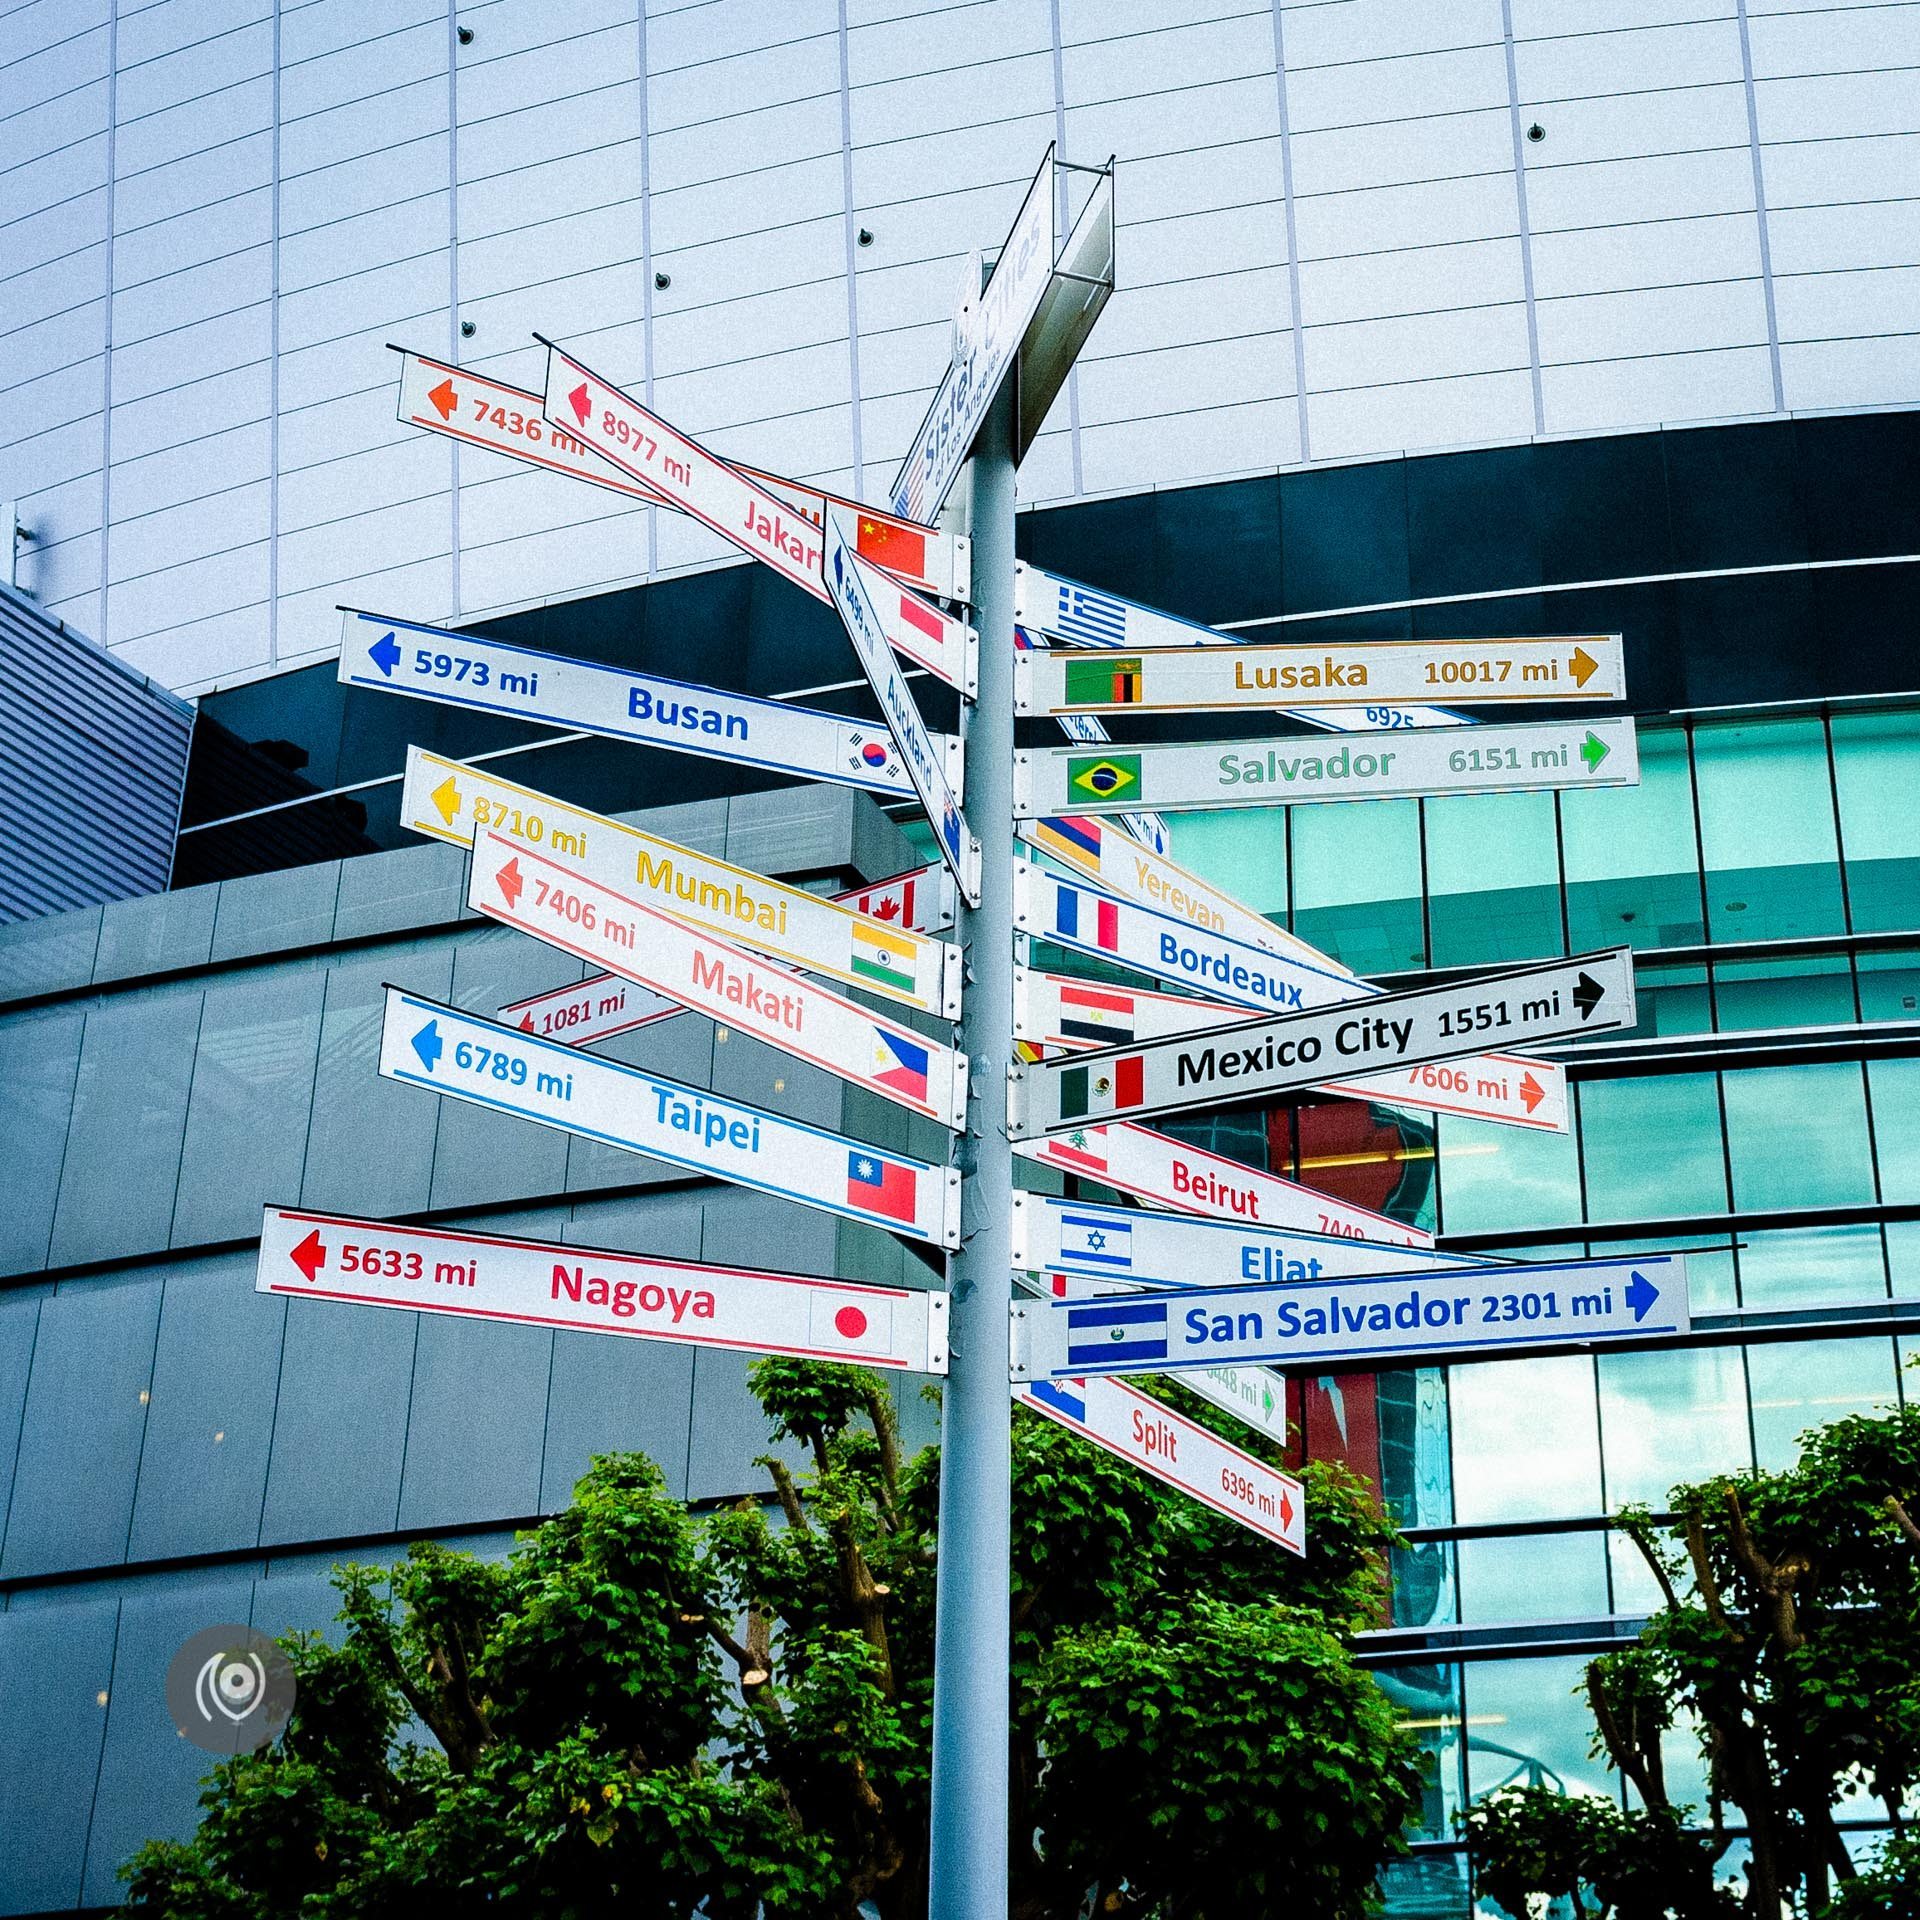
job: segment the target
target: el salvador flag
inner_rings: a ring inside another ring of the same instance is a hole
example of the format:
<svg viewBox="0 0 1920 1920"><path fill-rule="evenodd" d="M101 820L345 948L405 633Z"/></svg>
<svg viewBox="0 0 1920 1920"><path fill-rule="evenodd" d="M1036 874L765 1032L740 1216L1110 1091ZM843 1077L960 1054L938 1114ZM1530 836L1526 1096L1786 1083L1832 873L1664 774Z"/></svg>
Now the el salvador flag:
<svg viewBox="0 0 1920 1920"><path fill-rule="evenodd" d="M1130 1225L1107 1218L1072 1214L1063 1211L1060 1216L1061 1237L1060 1254L1063 1261L1121 1271L1131 1271Z"/></svg>
<svg viewBox="0 0 1920 1920"><path fill-rule="evenodd" d="M1107 1371L1127 1363L1165 1361L1168 1356L1167 1304L1163 1301L1094 1302L1067 1307L1068 1364L1094 1371Z"/></svg>

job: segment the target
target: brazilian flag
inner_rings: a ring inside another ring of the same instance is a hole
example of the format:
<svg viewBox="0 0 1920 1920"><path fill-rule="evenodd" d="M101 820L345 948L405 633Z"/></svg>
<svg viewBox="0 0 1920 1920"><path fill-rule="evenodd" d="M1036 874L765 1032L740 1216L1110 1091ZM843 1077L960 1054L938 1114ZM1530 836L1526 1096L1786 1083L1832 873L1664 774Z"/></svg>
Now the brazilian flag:
<svg viewBox="0 0 1920 1920"><path fill-rule="evenodd" d="M1141 782L1139 754L1104 754L1070 758L1068 764L1068 787L1071 795L1087 800L1103 802L1137 797Z"/></svg>

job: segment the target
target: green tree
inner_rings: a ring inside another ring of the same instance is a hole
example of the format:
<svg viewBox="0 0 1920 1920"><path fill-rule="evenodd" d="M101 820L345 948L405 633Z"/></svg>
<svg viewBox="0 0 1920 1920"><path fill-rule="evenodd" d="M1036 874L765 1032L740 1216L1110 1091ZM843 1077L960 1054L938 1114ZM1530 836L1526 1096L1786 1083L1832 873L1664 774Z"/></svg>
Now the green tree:
<svg viewBox="0 0 1920 1920"><path fill-rule="evenodd" d="M809 1468L765 1459L775 1501L691 1517L641 1456L597 1459L567 1510L526 1535L504 1564L421 1544L393 1569L339 1568L342 1637L290 1639L300 1698L279 1745L215 1767L191 1841L149 1843L128 1867L130 1911L185 1920L385 1920L385 1916L659 1917L831 1916L848 1920L865 1901L889 1920L924 1914L938 1455L903 1459L888 1387L868 1370L770 1360L750 1376L776 1436L799 1444ZM1352 1630L1377 1616L1388 1530L1361 1484L1331 1468L1307 1474L1311 1558L1297 1560L1023 1410L1014 1446L1013 1905L1026 1920L1098 1910L1184 1920L1297 1906L1337 1920L1362 1914L1418 1796L1418 1751L1347 1649Z"/></svg>
<svg viewBox="0 0 1920 1920"><path fill-rule="evenodd" d="M1586 1803L1576 1812L1541 1792L1503 1795L1472 1810L1465 1823L1481 1887L1517 1915L1529 1893L1568 1894L1594 1915L1707 1917L1729 1907L1697 1865L1724 1855L1736 1824L1747 1836L1745 1911L1755 1920L1775 1920L1784 1906L1851 1919L1913 1911L1913 1893L1895 1894L1919 1857L1902 1837L1864 1877L1851 1858L1835 1813L1844 1796L1863 1791L1879 1799L1896 1831L1920 1773L1920 1409L1845 1419L1806 1435L1800 1461L1784 1471L1723 1476L1673 1489L1668 1517L1631 1509L1617 1520L1648 1562L1663 1598L1633 1647L1591 1662L1584 1687L1596 1728L1595 1744L1634 1789L1636 1813ZM1705 1764L1709 1803L1703 1811L1672 1803L1662 1763L1662 1739L1682 1722L1694 1728Z"/></svg>

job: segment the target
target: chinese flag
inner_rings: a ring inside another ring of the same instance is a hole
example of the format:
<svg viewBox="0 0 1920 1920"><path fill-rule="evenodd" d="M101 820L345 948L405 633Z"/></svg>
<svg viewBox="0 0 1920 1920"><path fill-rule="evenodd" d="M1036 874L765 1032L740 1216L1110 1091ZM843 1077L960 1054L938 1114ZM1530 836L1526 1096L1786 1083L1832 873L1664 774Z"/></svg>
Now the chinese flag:
<svg viewBox="0 0 1920 1920"><path fill-rule="evenodd" d="M863 515L859 518L857 530L857 551L863 559L897 574L917 579L926 577L926 535L901 523L880 520Z"/></svg>

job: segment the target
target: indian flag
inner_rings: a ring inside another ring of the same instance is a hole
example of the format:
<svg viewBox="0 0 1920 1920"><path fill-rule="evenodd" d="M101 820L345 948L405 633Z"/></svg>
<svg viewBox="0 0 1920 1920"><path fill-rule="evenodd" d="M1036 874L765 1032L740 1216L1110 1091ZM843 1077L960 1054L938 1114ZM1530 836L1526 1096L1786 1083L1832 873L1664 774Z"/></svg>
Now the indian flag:
<svg viewBox="0 0 1920 1920"><path fill-rule="evenodd" d="M916 990L915 943L909 938L870 921L862 921L853 928L851 936L850 972L881 985L910 993Z"/></svg>
<svg viewBox="0 0 1920 1920"><path fill-rule="evenodd" d="M1092 1114L1105 1114L1138 1107L1144 1103L1143 1058L1137 1054L1070 1068L1059 1076L1061 1118L1075 1119Z"/></svg>

